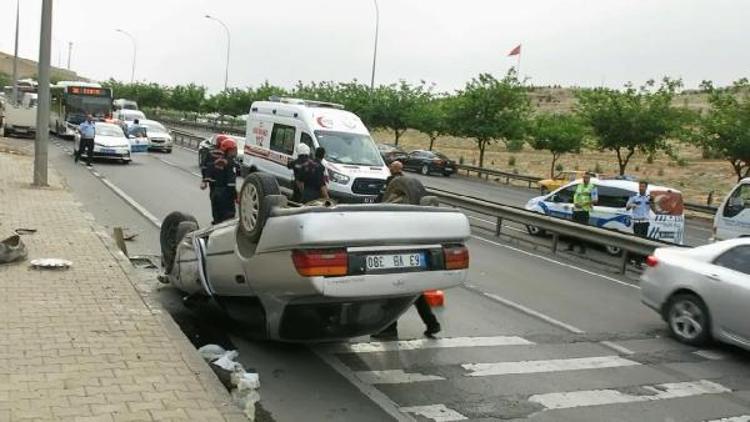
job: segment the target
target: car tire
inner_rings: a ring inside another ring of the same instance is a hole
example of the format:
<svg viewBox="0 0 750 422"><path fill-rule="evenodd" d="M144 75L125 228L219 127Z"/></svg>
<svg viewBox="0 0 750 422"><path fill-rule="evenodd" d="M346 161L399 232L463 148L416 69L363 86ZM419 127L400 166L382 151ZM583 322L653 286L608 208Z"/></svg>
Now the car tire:
<svg viewBox="0 0 750 422"><path fill-rule="evenodd" d="M450 177L451 175L451 173L449 172L445 172L443 173L444 177Z"/></svg>
<svg viewBox="0 0 750 422"><path fill-rule="evenodd" d="M679 342L693 346L699 346L708 342L711 338L711 320L709 312L705 304L702 299L696 295L691 293L682 293L674 296L670 299L666 307L665 316L670 332Z"/></svg>
<svg viewBox="0 0 750 422"><path fill-rule="evenodd" d="M423 165L420 170L421 174L426 176L430 174L429 167L428 165Z"/></svg>
<svg viewBox="0 0 750 422"><path fill-rule="evenodd" d="M190 222L194 223L197 229L198 225L197 220L191 215L177 211L171 213L163 220L160 231L160 241L162 260L162 265L166 273L172 272L176 251L177 244L183 239L180 236L178 239L178 229L181 223L186 222Z"/></svg>
<svg viewBox="0 0 750 422"><path fill-rule="evenodd" d="M527 232L531 235L534 236L543 236L545 235L545 231L537 226L531 225L526 225Z"/></svg>
<svg viewBox="0 0 750 422"><path fill-rule="evenodd" d="M168 148L170 149L166 149L165 152L169 154L173 153L172 152L172 148Z"/></svg>
<svg viewBox="0 0 750 422"><path fill-rule="evenodd" d="M238 233L244 239L252 243L256 243L260 238L263 227L271 209L266 204L265 197L269 195L279 195L280 193L278 182L274 177L266 174L256 172L248 176L244 181L239 194L239 210Z"/></svg>
<svg viewBox="0 0 750 422"><path fill-rule="evenodd" d="M608 245L606 245L605 248L606 253L611 256L619 256L623 253L622 248Z"/></svg>
<svg viewBox="0 0 750 422"><path fill-rule="evenodd" d="M391 181L387 186L383 196L383 203L403 204L412 205L419 205L423 197L427 195L426 190L423 185L418 179L406 176L402 176L392 179Z"/></svg>

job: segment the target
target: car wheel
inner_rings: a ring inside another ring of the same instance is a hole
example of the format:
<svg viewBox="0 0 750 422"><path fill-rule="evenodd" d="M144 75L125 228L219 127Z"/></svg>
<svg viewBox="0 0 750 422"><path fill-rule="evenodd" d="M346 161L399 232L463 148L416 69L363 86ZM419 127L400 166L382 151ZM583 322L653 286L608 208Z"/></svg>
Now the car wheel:
<svg viewBox="0 0 750 422"><path fill-rule="evenodd" d="M162 265L166 273L172 272L176 251L177 244L183 239L180 236L178 239L178 229L181 223L186 222L190 222L194 223L197 230L197 220L191 215L180 212L172 212L163 220L160 231L160 242L162 258Z"/></svg>
<svg viewBox="0 0 750 422"><path fill-rule="evenodd" d="M421 168L421 174L424 175L429 175L430 171L429 170L429 166L427 165L423 165Z"/></svg>
<svg viewBox="0 0 750 422"><path fill-rule="evenodd" d="M666 312L666 319L671 333L677 340L683 343L695 346L699 346L706 343L711 338L710 329L710 316L707 308L702 300L696 295L689 293L679 294L670 299Z"/></svg>
<svg viewBox="0 0 750 422"><path fill-rule="evenodd" d="M383 203L419 205L422 198L427 195L426 190L423 185L418 179L406 176L402 176L392 179L391 181L387 186L383 196Z"/></svg>
<svg viewBox="0 0 750 422"><path fill-rule="evenodd" d="M276 179L272 176L260 173L253 173L245 179L239 194L239 215L238 230L240 235L245 239L253 243L257 242L260 238L262 230L270 210L266 205L265 197L269 195L279 195L280 191Z"/></svg>
<svg viewBox="0 0 750 422"><path fill-rule="evenodd" d="M171 154L172 152L172 148L169 148L165 150L166 153Z"/></svg>
<svg viewBox="0 0 750 422"><path fill-rule="evenodd" d="M623 253L622 248L608 245L607 246L606 244L605 249L607 253L608 254L612 256L619 256Z"/></svg>
<svg viewBox="0 0 750 422"><path fill-rule="evenodd" d="M451 175L451 173L449 172L445 172L443 173L444 177L450 177Z"/></svg>
<svg viewBox="0 0 750 422"><path fill-rule="evenodd" d="M537 226L529 225L527 225L526 228L528 233L533 236L543 236L545 233L545 231Z"/></svg>

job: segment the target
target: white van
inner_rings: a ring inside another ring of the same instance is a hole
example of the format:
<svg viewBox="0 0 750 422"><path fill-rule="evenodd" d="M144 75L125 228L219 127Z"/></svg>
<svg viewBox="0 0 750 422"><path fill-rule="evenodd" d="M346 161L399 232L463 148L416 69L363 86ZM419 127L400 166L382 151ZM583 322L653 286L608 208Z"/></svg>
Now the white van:
<svg viewBox="0 0 750 422"><path fill-rule="evenodd" d="M592 182L596 185L598 193L598 201L590 215L590 225L598 227L613 229L633 234L633 225L631 219L632 213L625 208L629 198L638 193L638 182L622 180L596 179L591 178ZM650 217L649 237L655 239L682 245L684 238L684 209L681 191L657 185L649 185L647 191L652 198L657 213L651 212ZM579 180L568 184L549 194L533 198L526 204L526 209L550 216L567 219L572 219L573 209L573 199L577 186L583 181ZM528 232L533 235L542 234L538 227L528 226ZM608 253L620 253L616 248L607 247Z"/></svg>
<svg viewBox="0 0 750 422"><path fill-rule="evenodd" d="M281 185L291 189L294 173L286 165L296 157L296 146L301 143L307 144L314 155L315 148L323 146L327 153L323 161L329 181L328 188L331 196L341 202L373 202L384 187L389 171L367 129L356 115L343 109L342 105L298 99L272 97L269 101L258 101L253 103L247 119L246 139L244 147L243 172L259 171L275 176Z"/></svg>
<svg viewBox="0 0 750 422"><path fill-rule="evenodd" d="M113 102L113 110L116 111L124 109L127 110L138 110L138 104L134 100L122 99L115 99Z"/></svg>
<svg viewBox="0 0 750 422"><path fill-rule="evenodd" d="M714 218L714 225L713 229L714 233L712 240L717 241L740 237L746 237L750 236L750 178L744 178L735 186L719 207Z"/></svg>

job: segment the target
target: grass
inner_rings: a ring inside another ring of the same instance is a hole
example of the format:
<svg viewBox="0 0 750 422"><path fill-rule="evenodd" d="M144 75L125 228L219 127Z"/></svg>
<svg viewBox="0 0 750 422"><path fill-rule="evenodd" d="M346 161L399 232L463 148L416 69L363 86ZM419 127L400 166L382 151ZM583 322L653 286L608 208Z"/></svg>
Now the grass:
<svg viewBox="0 0 750 422"><path fill-rule="evenodd" d="M665 154L659 152L650 161L646 155L636 153L629 163L626 173L657 184L681 190L686 202L705 204L710 191L714 191L713 205L717 205L736 183L736 178L729 163L723 160L704 159L700 149L682 144L675 144L674 148L680 158L679 163ZM549 177L551 154L545 151L537 151L526 145L521 152L508 152L502 143L498 142L488 147L485 156L485 167L511 172L516 171L520 174ZM597 165L603 174L618 174L618 168L615 153L607 151L585 150L578 154L564 155L558 162L566 170L594 170ZM458 162L462 158L466 165L478 165L478 154L475 143L468 139L446 136L437 139L434 149L442 152ZM421 133L409 130L402 137L399 144L406 150L425 149L429 146L429 139ZM393 143L393 134L389 131L378 130L372 133L377 142ZM510 167L511 156L514 160L514 165Z"/></svg>

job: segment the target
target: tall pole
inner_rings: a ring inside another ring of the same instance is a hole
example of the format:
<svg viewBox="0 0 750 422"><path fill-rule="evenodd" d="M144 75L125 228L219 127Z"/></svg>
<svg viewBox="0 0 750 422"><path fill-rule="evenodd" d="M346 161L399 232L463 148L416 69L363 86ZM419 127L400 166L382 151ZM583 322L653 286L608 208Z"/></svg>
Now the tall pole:
<svg viewBox="0 0 750 422"><path fill-rule="evenodd" d="M17 67L18 57L19 35L20 9L20 0L17 0L17 8L16 19L15 36L14 59L13 63L12 76L13 83L12 88L12 103L15 104L17 103L18 95L18 80Z"/></svg>
<svg viewBox="0 0 750 422"><path fill-rule="evenodd" d="M50 105L50 67L52 24L52 0L42 0L41 30L38 67L38 100L36 122L36 130L34 164L34 186L48 186L48 152Z"/></svg>
<svg viewBox="0 0 750 422"><path fill-rule="evenodd" d="M379 9L377 0L373 0L375 8L375 37L374 44L373 59L371 75L371 82L370 87L371 91L374 90L374 85L376 66L377 54L379 31Z"/></svg>
<svg viewBox="0 0 750 422"><path fill-rule="evenodd" d="M73 44L73 42L69 42L68 45L68 52L67 65L67 69L70 70L71 68L71 59Z"/></svg>
<svg viewBox="0 0 750 422"><path fill-rule="evenodd" d="M131 77L131 81L130 79L131 85L134 81L134 78L136 66L137 44L135 38L128 32L122 29L116 29L116 32L119 32L127 36L131 41L133 45L133 55L132 62Z"/></svg>
<svg viewBox="0 0 750 422"><path fill-rule="evenodd" d="M224 22L217 18L210 15L205 15L205 18L216 21L223 26L226 32L227 40L226 64L225 69L225 73L224 90L226 91L228 87L228 76L230 56L231 38L230 31L228 27Z"/></svg>

